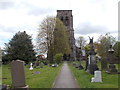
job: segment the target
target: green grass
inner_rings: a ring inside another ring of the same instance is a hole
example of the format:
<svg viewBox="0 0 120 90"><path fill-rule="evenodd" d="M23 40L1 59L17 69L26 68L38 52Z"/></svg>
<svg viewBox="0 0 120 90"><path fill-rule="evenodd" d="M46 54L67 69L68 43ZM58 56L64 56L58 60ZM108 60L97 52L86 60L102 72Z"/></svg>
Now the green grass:
<svg viewBox="0 0 120 90"><path fill-rule="evenodd" d="M2 79L1 81L2 73L2 66L0 64L0 86L2 83Z"/></svg>
<svg viewBox="0 0 120 90"><path fill-rule="evenodd" d="M79 70L77 69L69 63L69 66L73 73L73 74L77 80L79 85L80 85L80 88L118 88L118 74L108 74L104 72L106 71L102 71L102 81L104 82L98 83L100 82L94 83L96 82L91 83L91 77L92 79L93 75L89 74L86 72L84 71L86 70ZM85 68L85 63L83 60L82 64ZM100 62L98 62L98 65L100 69Z"/></svg>
<svg viewBox="0 0 120 90"><path fill-rule="evenodd" d="M53 83L62 65L60 64L59 66L54 68L55 67L45 66L43 67L45 68L34 68L33 70L29 70L29 68L25 67L26 79L26 83L29 87L30 88L52 88ZM11 81L11 73L9 67L11 66L7 65L3 65L2 68L2 78L5 78L3 79L2 80L2 84L6 84L11 86L12 82ZM40 74L32 74L35 72L40 72Z"/></svg>

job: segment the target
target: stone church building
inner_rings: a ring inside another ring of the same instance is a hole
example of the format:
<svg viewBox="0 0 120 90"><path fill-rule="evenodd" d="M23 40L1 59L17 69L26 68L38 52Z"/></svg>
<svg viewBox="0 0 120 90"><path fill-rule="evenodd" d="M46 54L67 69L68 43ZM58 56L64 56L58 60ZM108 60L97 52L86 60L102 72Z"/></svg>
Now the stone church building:
<svg viewBox="0 0 120 90"><path fill-rule="evenodd" d="M72 60L76 60L76 51L75 40L74 35L73 22L72 10L57 10L57 16L64 24L66 26L69 33L69 37L71 49L70 59Z"/></svg>

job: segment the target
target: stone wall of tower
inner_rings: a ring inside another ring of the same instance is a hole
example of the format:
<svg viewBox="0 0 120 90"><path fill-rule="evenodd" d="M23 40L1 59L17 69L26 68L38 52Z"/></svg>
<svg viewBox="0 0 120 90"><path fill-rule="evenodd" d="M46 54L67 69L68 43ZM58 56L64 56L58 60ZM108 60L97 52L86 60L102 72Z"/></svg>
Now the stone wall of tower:
<svg viewBox="0 0 120 90"><path fill-rule="evenodd" d="M72 10L57 10L57 16L64 24L66 26L69 33L69 36L71 37L69 37L71 49L71 60L76 60L76 54L75 41L74 35L73 22Z"/></svg>

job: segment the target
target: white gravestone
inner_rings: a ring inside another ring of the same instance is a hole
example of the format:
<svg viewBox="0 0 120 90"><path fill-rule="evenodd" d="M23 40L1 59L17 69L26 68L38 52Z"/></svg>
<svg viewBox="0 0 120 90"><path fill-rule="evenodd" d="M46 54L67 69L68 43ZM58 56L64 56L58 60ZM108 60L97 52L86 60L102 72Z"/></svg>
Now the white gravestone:
<svg viewBox="0 0 120 90"><path fill-rule="evenodd" d="M33 70L32 64L31 62L29 70Z"/></svg>
<svg viewBox="0 0 120 90"><path fill-rule="evenodd" d="M91 82L102 82L101 71L95 71L94 76L93 78L92 76Z"/></svg>

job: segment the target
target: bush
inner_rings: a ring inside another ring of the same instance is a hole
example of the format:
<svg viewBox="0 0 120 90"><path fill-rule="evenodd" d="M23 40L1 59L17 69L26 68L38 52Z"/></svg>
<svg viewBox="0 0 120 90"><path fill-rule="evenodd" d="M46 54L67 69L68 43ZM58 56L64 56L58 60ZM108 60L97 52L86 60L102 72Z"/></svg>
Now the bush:
<svg viewBox="0 0 120 90"><path fill-rule="evenodd" d="M61 53L59 53L55 55L54 58L56 63L59 64L63 59L63 54Z"/></svg>

